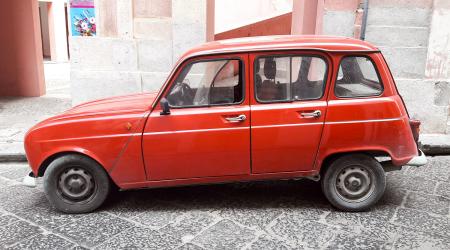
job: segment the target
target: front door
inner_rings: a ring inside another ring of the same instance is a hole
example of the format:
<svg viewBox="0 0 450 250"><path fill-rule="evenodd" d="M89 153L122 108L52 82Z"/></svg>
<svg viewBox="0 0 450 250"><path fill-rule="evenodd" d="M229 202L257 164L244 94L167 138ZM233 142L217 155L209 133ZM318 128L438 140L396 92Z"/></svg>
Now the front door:
<svg viewBox="0 0 450 250"><path fill-rule="evenodd" d="M237 54L218 57L202 57L189 60L180 67L162 96L167 100L170 106L170 114L161 114L161 110L159 103L150 115L143 133L143 152L147 176L148 180L166 180L250 174L250 110L248 96L248 79L244 72L248 72L247 66L248 54Z"/></svg>
<svg viewBox="0 0 450 250"><path fill-rule="evenodd" d="M328 60L326 56L319 53L303 52L294 53L289 51L289 54L277 53L255 53L250 56L253 67L251 73L253 81L252 87L251 114L251 123L252 173L256 174L301 171L307 171L312 170L320 141L327 107L326 94L327 70Z"/></svg>

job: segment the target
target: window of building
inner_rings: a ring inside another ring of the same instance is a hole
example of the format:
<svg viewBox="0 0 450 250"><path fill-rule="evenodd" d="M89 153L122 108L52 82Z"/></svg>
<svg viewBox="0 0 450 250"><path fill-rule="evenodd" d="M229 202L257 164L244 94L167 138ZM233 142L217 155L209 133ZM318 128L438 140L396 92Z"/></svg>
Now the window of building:
<svg viewBox="0 0 450 250"><path fill-rule="evenodd" d="M166 98L169 102L170 106L175 107L190 107L216 105L223 105L234 104L242 102L244 96L242 68L242 61L235 59L230 60L200 61L186 65L173 84Z"/></svg>
<svg viewBox="0 0 450 250"><path fill-rule="evenodd" d="M255 74L254 78L256 94L256 99L261 102L277 102L290 101L320 99L323 95L326 78L326 71L327 67L325 62L322 58L310 56L264 56L257 59L255 63Z"/></svg>
<svg viewBox="0 0 450 250"><path fill-rule="evenodd" d="M381 94L383 90L383 87L374 65L370 58L361 56L349 56L343 58L341 61L335 88L335 93L337 97L358 97L377 96Z"/></svg>

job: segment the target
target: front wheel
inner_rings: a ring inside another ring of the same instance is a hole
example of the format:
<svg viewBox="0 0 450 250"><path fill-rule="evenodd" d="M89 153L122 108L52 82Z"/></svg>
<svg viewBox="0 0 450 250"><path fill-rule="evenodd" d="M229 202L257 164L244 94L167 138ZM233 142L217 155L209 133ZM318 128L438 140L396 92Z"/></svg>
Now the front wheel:
<svg viewBox="0 0 450 250"><path fill-rule="evenodd" d="M80 155L73 154L62 156L51 162L44 174L44 188L45 194L49 201L59 210L66 213L88 213L98 208L106 199L110 190L110 181L108 176L102 166L95 161L87 157Z"/></svg>
<svg viewBox="0 0 450 250"><path fill-rule="evenodd" d="M386 187L385 173L380 163L370 156L362 154L353 154L341 157L336 160L328 167L322 180L322 191L331 204L335 207L341 210L354 212L366 210L376 203L382 196Z"/></svg>

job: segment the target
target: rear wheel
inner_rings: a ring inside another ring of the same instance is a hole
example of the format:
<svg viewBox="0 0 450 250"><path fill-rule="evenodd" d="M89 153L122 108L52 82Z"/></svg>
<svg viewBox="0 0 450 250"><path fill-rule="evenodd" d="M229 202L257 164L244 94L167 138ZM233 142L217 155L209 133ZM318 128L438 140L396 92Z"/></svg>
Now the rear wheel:
<svg viewBox="0 0 450 250"><path fill-rule="evenodd" d="M322 189L324 194L333 206L344 211L362 211L366 210L375 204L382 196L384 192L386 184L385 177L385 173L380 163L370 156L362 154L353 154L341 157L337 159L328 167L322 180Z"/></svg>
<svg viewBox="0 0 450 250"><path fill-rule="evenodd" d="M88 213L98 208L106 199L110 190L110 181L108 176L103 167L93 160L87 157L80 155L73 154L61 156L50 163L44 175L44 189L46 196L51 203L59 210L66 213Z"/></svg>

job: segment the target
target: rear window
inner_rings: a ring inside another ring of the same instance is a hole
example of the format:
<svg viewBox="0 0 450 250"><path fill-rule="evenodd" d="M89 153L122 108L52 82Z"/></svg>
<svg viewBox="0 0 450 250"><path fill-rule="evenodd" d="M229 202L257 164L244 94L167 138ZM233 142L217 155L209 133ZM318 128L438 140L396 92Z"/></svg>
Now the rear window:
<svg viewBox="0 0 450 250"><path fill-rule="evenodd" d="M342 58L340 65L337 80L335 86L335 93L337 97L360 97L379 96L383 91L383 87L382 85L374 64L370 58L361 56L350 56Z"/></svg>

